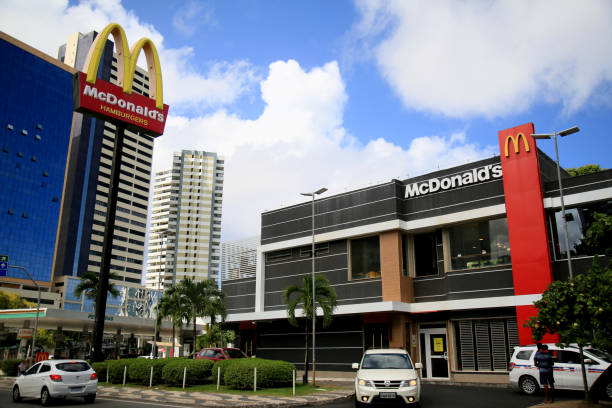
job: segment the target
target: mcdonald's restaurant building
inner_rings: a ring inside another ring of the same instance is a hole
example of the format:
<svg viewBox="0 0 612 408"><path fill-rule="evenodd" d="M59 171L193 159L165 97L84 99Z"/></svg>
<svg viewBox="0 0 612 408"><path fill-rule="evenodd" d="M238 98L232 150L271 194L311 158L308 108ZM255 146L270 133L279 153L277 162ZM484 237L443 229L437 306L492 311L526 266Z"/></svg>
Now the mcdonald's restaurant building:
<svg viewBox="0 0 612 408"><path fill-rule="evenodd" d="M405 180L398 180L332 196L317 196L313 210L311 202L262 213L261 242L256 276L224 281L223 287L228 299L228 323L239 333L237 343L243 350L260 357L286 359L303 369L306 326L303 318L297 328L288 323L282 297L285 288L293 284L301 287L303 277L312 275L312 219L314 211L315 272L328 279L339 299L333 323L324 329L319 318L316 328L316 371L350 371L351 363L359 361L364 350L369 348L400 347L408 349L414 360L423 362L423 378L463 382L507 382L508 364L514 345L534 343L529 329L524 327L525 320L536 312L533 305L551 281L568 278L567 251L564 238L556 164L535 146L533 123L498 132L501 155ZM603 255L602 248L587 248L581 240L596 212L612 214L612 170L574 177L562 170L562 182L573 274L586 272L595 254Z"/></svg>

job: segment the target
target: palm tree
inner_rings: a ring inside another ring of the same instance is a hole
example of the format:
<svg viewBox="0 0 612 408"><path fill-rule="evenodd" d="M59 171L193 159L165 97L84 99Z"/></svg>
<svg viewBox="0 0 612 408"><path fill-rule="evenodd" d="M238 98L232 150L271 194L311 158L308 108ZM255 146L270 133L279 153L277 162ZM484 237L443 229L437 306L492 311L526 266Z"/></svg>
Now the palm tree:
<svg viewBox="0 0 612 408"><path fill-rule="evenodd" d="M79 298L80 298L83 292L87 298L94 301L94 311L95 309L95 303L98 291L99 281L99 274L91 271L87 271L81 276L81 280L74 291L74 295ZM108 293L115 297L120 296L120 292L116 285L109 281L108 289ZM109 279L119 280L119 276L114 272L109 272Z"/></svg>
<svg viewBox="0 0 612 408"><path fill-rule="evenodd" d="M226 316L225 303L225 294L217 288L217 284L212 280L196 281L189 278L185 278L177 284L177 289L180 294L182 307L187 317L187 323L193 322L193 343L195 352L197 335L196 328L196 321L197 317L209 317L213 325L216 321L217 316L220 316L223 322Z"/></svg>
<svg viewBox="0 0 612 408"><path fill-rule="evenodd" d="M304 368L303 383L308 383L308 328L316 317L314 313L312 296L313 292L311 276L305 275L303 278L302 286L291 285L286 288L283 294L283 301L287 308L288 319L290 324L296 327L300 327L295 315L296 307L302 303L303 314L306 318L305 333L305 361ZM323 276L319 275L315 277L315 299L323 311L323 328L329 327L333 319L333 312L337 304L337 297L335 291L329 284L329 280Z"/></svg>
<svg viewBox="0 0 612 408"><path fill-rule="evenodd" d="M188 318L187 309L184 304L177 286L173 286L166 290L161 298L158 311L157 322L158 328L161 324L161 320L164 318L170 317L172 324L172 350L174 353L175 347L175 328L178 327L182 329L183 319L187 320Z"/></svg>

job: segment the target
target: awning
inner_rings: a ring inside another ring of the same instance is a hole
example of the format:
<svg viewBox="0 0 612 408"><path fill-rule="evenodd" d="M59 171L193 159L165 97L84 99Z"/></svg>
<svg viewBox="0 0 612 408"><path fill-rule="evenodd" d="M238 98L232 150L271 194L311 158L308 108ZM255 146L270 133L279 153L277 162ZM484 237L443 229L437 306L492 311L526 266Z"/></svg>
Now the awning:
<svg viewBox="0 0 612 408"><path fill-rule="evenodd" d="M160 342L156 342L157 347L158 346L167 347L172 347L173 345L173 343L171 342L164 342L158 341ZM174 343L175 348L176 347L182 347L182 345L178 343ZM147 341L148 344L152 344L155 343L151 340L152 341Z"/></svg>

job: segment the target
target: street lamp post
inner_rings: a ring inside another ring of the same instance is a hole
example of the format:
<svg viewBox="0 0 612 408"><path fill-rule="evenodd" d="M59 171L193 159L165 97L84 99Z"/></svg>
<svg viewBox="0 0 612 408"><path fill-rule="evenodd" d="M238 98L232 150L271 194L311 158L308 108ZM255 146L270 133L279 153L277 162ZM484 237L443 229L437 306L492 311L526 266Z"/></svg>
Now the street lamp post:
<svg viewBox="0 0 612 408"><path fill-rule="evenodd" d="M570 280L574 278L571 260L571 253L569 245L569 241L564 201L561 178L557 140L557 136L564 137L571 134L576 133L580 130L577 125L573 127L559 132L555 132L550 134L534 134L530 135L535 139L549 139L552 137L554 141L558 181L560 199L562 216L563 222L565 243L567 256L568 268Z"/></svg>
<svg viewBox="0 0 612 408"><path fill-rule="evenodd" d="M315 348L316 330L315 326L316 322L316 310L315 287L315 196L323 193L327 191L327 188L323 188L310 193L301 193L301 195L306 196L312 197L312 243L311 247L312 263L312 305L313 309L312 332L312 342L313 378L312 385L314 386L316 382Z"/></svg>
<svg viewBox="0 0 612 408"><path fill-rule="evenodd" d="M30 274L25 267L14 265L8 265L8 267L19 269L25 272L29 278L33 283L36 287L38 292L37 301L37 305L36 312L34 329L32 345L30 356L30 364L34 364L35 360L34 357L36 342L38 324L39 316L40 303L41 291L40 287Z"/></svg>

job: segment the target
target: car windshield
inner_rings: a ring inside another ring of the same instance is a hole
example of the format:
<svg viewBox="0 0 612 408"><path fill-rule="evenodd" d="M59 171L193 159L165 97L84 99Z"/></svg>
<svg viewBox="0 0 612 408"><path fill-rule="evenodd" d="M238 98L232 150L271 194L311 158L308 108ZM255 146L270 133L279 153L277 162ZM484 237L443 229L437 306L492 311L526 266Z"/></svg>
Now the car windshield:
<svg viewBox="0 0 612 408"><path fill-rule="evenodd" d="M364 369L412 369L413 367L410 359L408 355L402 354L367 354L364 358L361 368Z"/></svg>
<svg viewBox="0 0 612 408"><path fill-rule="evenodd" d="M243 353L239 350L233 349L226 349L225 352L229 357L230 358L234 359L237 358L243 358L245 357Z"/></svg>
<svg viewBox="0 0 612 408"><path fill-rule="evenodd" d="M67 363L60 363L56 365L56 368L61 371L72 372L79 372L86 371L90 369L89 365L85 362L69 362Z"/></svg>
<svg viewBox="0 0 612 408"><path fill-rule="evenodd" d="M585 351L591 354L608 363L612 363L612 355L604 351L597 349L590 348L586 348Z"/></svg>

